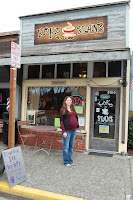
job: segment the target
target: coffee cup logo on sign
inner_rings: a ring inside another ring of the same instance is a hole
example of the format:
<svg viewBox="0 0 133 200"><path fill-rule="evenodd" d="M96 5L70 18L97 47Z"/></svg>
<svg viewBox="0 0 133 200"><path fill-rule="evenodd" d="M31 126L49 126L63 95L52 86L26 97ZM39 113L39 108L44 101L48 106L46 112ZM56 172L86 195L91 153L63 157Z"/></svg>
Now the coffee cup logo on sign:
<svg viewBox="0 0 133 200"><path fill-rule="evenodd" d="M62 27L62 31L64 34L63 33L64 39L73 39L76 35L75 33L74 35L75 27L69 22L66 23L69 25L63 28Z"/></svg>

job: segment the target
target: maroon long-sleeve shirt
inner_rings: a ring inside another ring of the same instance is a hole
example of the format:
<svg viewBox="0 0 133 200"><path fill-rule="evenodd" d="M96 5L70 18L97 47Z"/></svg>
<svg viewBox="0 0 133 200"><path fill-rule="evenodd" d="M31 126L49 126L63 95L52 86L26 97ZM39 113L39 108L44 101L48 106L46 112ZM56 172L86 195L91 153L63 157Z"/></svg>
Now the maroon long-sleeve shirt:
<svg viewBox="0 0 133 200"><path fill-rule="evenodd" d="M76 130L76 129L78 125L78 121L76 117L76 112L69 112L68 110L69 118L69 129L67 130ZM63 122L63 120L60 121L62 131L63 133L66 132Z"/></svg>

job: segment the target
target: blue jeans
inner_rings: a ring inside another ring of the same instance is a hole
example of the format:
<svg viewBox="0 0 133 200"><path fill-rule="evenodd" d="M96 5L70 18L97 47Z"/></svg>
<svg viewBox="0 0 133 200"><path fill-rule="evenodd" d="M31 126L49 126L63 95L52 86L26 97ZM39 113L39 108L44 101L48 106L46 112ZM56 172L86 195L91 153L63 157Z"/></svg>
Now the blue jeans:
<svg viewBox="0 0 133 200"><path fill-rule="evenodd" d="M64 165L68 164L72 164L73 162L72 158L73 150L74 141L76 136L76 130L66 130L67 136L65 139L63 136L63 153Z"/></svg>

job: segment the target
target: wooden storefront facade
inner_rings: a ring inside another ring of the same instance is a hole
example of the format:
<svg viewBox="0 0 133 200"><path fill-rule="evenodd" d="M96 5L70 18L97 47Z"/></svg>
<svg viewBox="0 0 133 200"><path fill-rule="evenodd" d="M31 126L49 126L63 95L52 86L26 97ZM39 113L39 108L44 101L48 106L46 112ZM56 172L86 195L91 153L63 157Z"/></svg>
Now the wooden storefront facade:
<svg viewBox="0 0 133 200"><path fill-rule="evenodd" d="M129 95L130 67L129 30L129 1L121 1L121 2L106 4L46 13L24 16L20 17L20 43L22 50L23 77L22 88L22 97L21 120L31 119L33 124L44 125L54 125L58 126L59 111L64 97L68 95L72 96L76 110L79 116L79 123L82 128L79 145L76 150L88 151L116 152L121 153L122 151L127 152L128 116ZM62 136L59 128L55 135L55 139ZM56 141L54 148L58 148Z"/></svg>
<svg viewBox="0 0 133 200"><path fill-rule="evenodd" d="M1 96L0 105L0 119L7 120L8 120L9 116L9 112L7 110L7 99L9 99L10 93L10 67L11 61L10 63L11 51L11 42L19 43L19 31L13 31L9 32L6 32L0 33L0 92ZM16 104L16 110L15 117L17 120L20 116L20 105L18 105L18 102L20 102L21 98L19 98L21 94L19 93L22 80L21 79L21 71L22 70L18 71L17 89Z"/></svg>

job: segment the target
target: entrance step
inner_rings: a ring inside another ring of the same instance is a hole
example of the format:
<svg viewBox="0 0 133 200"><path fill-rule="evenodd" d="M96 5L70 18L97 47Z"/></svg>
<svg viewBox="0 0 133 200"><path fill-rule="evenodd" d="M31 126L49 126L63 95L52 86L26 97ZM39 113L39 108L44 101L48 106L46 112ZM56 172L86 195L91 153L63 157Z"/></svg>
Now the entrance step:
<svg viewBox="0 0 133 200"><path fill-rule="evenodd" d="M116 154L118 154L118 152L113 151L99 150L93 149L89 149L89 153L87 154L91 155L104 156L111 157Z"/></svg>

